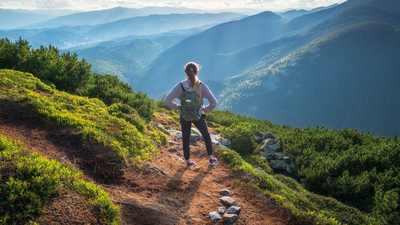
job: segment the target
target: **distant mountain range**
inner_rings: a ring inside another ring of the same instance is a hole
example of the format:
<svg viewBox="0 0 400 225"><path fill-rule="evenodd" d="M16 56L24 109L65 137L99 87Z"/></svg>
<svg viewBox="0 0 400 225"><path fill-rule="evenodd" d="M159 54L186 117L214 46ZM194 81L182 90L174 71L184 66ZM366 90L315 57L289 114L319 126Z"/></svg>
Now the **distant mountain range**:
<svg viewBox="0 0 400 225"><path fill-rule="evenodd" d="M147 35L158 34L174 30L179 30L195 28L211 24L217 24L237 19L243 18L243 15L234 13L227 13L211 14L205 13L207 14L181 14L159 15L153 15L141 17L135 17L127 19L117 20L119 21L103 24L95 27L86 33L90 37L101 39L109 39L133 35Z"/></svg>
<svg viewBox="0 0 400 225"><path fill-rule="evenodd" d="M119 40L103 42L89 48L77 49L73 51L78 54L79 58L85 58L92 66L90 71L104 75L107 74L112 74L118 76L121 81L128 83L127 77L134 78L136 71L144 68L158 56L157 55L186 37L185 35L178 36L178 35L173 36L173 35L164 34L164 36L149 38L139 38L131 40Z"/></svg>
<svg viewBox="0 0 400 225"><path fill-rule="evenodd" d="M188 61L195 61L204 66L198 77L208 83L220 101L220 109L228 109L234 112L298 127L312 126L320 124L333 128L349 127L388 136L400 133L400 123L395 120L395 114L400 112L400 105L393 103L395 96L399 96L392 82L399 83L396 76L400 71L396 61L399 57L399 47L400 3L386 0L378 1L370 0L366 1L350 0L337 6L301 16L288 22L273 13L263 13L240 20L219 25L182 41L164 52L141 72L141 79L130 81L134 89L144 91L153 97L159 98L177 82L186 78L182 71L183 65ZM269 28L266 24L274 24L274 29ZM243 31L232 35L236 29ZM375 115L378 115L386 119L377 119ZM267 33L260 33L264 28Z"/></svg>
<svg viewBox="0 0 400 225"><path fill-rule="evenodd" d="M146 16L153 14L171 14L173 13L178 14L201 13L205 13L205 11L186 8L164 7L156 7L134 8L115 7L110 9L94 11L76 13L59 17L46 21L30 25L24 28L36 29L49 28L54 28L62 26L71 26L96 25L113 22L124 19L141 16L141 17Z"/></svg>
<svg viewBox="0 0 400 225"><path fill-rule="evenodd" d="M310 10L303 10L305 9L299 10L292 10L286 11L282 13L280 13L276 14L287 20L291 20L298 17L308 14L320 11L331 8L335 7L339 4L335 4L325 7L320 7Z"/></svg>
<svg viewBox="0 0 400 225"><path fill-rule="evenodd" d="M84 45L94 45L92 44L117 38L122 38L133 35L140 36L158 35L167 32L174 32L174 30L179 30L176 32L182 32L182 30L188 30L197 29L204 30L217 24L245 17L243 15L234 13L228 13L210 14L206 14L182 14L160 15L153 15L129 18L95 26L91 25L77 26L61 26L56 28L44 29L24 29L0 30L0 38L6 37L11 40L15 40L21 37L30 41L31 44L35 49L41 45L47 45L51 44L63 49L68 49Z"/></svg>
<svg viewBox="0 0 400 225"><path fill-rule="evenodd" d="M171 48L165 51L144 70L140 71L143 78L136 83L135 80L131 80L132 87L147 92L152 97L157 97L169 87L186 76L182 73L183 66L189 61L194 61L206 65L202 71L202 79L209 80L221 80L233 76L238 68L243 69L243 62L234 63L237 61L234 52L238 51L244 48L273 40L281 34L281 29L287 21L271 12L265 12L254 16L248 17L239 21L233 21L218 25L197 35L192 36L180 42ZM159 74L166 74L169 76L159 76ZM145 85L150 82L152 85Z"/></svg>
<svg viewBox="0 0 400 225"><path fill-rule="evenodd" d="M43 13L43 14L35 12L23 10L19 10L1 9L0 7L0 29L13 29L24 26L34 23L45 21L56 17L56 16L48 14Z"/></svg>

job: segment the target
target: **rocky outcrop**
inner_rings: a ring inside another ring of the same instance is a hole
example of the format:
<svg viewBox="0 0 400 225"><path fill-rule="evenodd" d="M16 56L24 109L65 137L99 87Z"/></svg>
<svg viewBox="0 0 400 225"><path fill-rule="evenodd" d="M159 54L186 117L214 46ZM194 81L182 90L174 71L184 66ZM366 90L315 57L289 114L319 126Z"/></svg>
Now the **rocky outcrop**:
<svg viewBox="0 0 400 225"><path fill-rule="evenodd" d="M281 145L279 140L275 135L270 132L266 133L262 132L260 134L256 136L256 141L263 140L259 143L261 143L261 156L265 157L269 162L271 168L275 169L276 170L285 170L289 172L293 169L293 166L290 159L290 156L284 153Z"/></svg>
<svg viewBox="0 0 400 225"><path fill-rule="evenodd" d="M231 145L231 141L228 139L222 138L220 134L216 135L212 135L212 138L216 140L220 145L229 146Z"/></svg>

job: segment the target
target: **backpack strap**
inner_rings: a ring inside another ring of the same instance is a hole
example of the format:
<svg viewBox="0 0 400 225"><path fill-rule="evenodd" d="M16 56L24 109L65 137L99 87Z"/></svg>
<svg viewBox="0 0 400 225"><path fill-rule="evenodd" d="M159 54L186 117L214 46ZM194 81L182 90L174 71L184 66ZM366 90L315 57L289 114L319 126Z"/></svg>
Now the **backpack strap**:
<svg viewBox="0 0 400 225"><path fill-rule="evenodd" d="M185 90L183 86L181 81L180 84L180 85L183 91L185 91Z"/></svg>

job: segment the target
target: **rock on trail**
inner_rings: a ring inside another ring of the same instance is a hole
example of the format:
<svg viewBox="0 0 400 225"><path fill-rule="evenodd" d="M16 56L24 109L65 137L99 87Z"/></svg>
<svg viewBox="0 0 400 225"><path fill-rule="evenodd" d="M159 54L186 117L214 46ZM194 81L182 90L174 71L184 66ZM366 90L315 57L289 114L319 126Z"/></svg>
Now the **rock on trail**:
<svg viewBox="0 0 400 225"><path fill-rule="evenodd" d="M219 191L220 195L223 196L230 196L231 194L230 190L226 189L223 189Z"/></svg>
<svg viewBox="0 0 400 225"><path fill-rule="evenodd" d="M237 214L224 214L223 219L224 223L231 224L235 223L238 219L238 218Z"/></svg>
<svg viewBox="0 0 400 225"><path fill-rule="evenodd" d="M219 212L212 211L214 212L210 212L209 215L212 220L220 220L221 218L221 216L217 213Z"/></svg>
<svg viewBox="0 0 400 225"><path fill-rule="evenodd" d="M240 212L241 211L241 207L236 206L232 206L226 211L230 214L236 214Z"/></svg>
<svg viewBox="0 0 400 225"><path fill-rule="evenodd" d="M237 202L233 199L231 197L225 196L221 198L220 197L220 201L224 204L230 206L236 206L237 204Z"/></svg>

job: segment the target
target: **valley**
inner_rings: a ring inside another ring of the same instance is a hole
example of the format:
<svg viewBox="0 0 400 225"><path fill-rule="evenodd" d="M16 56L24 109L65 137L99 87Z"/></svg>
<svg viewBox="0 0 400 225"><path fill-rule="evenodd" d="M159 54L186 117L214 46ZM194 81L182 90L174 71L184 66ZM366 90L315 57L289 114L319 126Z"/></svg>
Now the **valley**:
<svg viewBox="0 0 400 225"><path fill-rule="evenodd" d="M348 0L320 6L304 1L295 3L305 6L284 9L262 10L263 0L243 3L261 8L242 8L224 3L226 10L185 7L148 3L139 7L125 7L114 1L113 6L82 10L78 8L29 10L8 8L9 2L0 4L0 193L0 224L318 224L357 224L388 225L400 223L400 126L399 115L400 33L400 2L391 0ZM204 112L212 136L214 154L219 160L215 166L209 165L204 140L196 129L191 130L191 155L197 165L190 169L183 156L179 111L172 110L163 101L166 95L178 82L187 78L184 71L185 64L192 61L201 65L197 77L208 86L219 102L215 111ZM241 212L217 212L222 205L227 209L231 206L222 200L221 189L229 189Z"/></svg>

